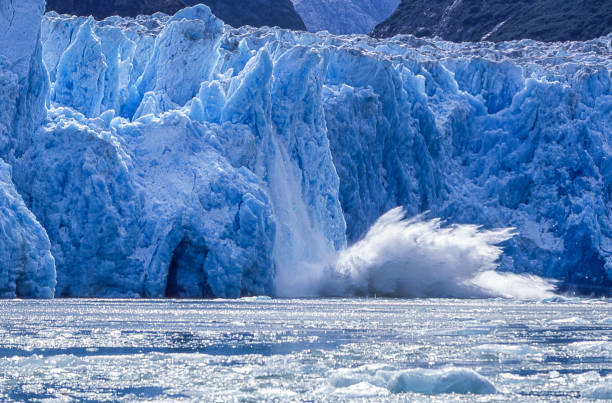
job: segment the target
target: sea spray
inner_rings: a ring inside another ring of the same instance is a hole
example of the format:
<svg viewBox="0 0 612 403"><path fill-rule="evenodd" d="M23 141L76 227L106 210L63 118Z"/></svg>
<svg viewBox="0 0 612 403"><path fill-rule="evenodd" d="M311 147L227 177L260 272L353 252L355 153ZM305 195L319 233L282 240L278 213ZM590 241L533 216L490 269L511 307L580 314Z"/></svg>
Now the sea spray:
<svg viewBox="0 0 612 403"><path fill-rule="evenodd" d="M444 226L440 219L427 219L422 215L408 219L403 208L395 208L378 219L362 240L337 254L334 260L322 272L317 293L322 296L380 296L414 298L437 297L472 298L485 297L500 297L526 299L546 298L552 296L553 284L533 276L524 276L494 272L503 249L498 245L516 235L513 228L486 230L474 225L454 225Z"/></svg>
<svg viewBox="0 0 612 403"><path fill-rule="evenodd" d="M510 273L493 271L485 271L478 274L471 280L473 284L480 288L487 296L527 300L540 300L555 297L555 288L554 281L542 278L534 275Z"/></svg>

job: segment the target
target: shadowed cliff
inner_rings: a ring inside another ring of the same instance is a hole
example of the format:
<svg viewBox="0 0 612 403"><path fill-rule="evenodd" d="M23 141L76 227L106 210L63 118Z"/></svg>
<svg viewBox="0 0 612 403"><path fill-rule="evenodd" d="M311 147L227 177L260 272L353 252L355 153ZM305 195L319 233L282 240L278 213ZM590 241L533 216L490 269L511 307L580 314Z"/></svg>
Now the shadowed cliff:
<svg viewBox="0 0 612 403"><path fill-rule="evenodd" d="M206 0L202 1L194 0L110 0L106 1L92 0L47 0L47 11L55 11L62 14L69 14L86 16L92 15L97 19L102 19L114 15L129 17L134 17L138 15L148 15L161 12L171 15L185 7L201 3L209 6L214 14L230 25L236 27L247 25L259 27L264 26L277 26L283 28L298 30L305 30L306 28L302 20L295 10L290 0Z"/></svg>

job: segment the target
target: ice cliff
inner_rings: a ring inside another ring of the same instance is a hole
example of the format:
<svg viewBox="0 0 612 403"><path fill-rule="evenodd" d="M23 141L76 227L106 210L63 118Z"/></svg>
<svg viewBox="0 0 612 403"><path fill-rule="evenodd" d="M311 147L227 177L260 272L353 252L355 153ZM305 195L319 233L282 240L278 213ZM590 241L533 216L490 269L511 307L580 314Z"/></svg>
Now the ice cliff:
<svg viewBox="0 0 612 403"><path fill-rule="evenodd" d="M39 39L40 33L40 22L44 8L44 1L12 2L4 0L0 2L0 78L0 297L53 297L56 274L54 260L50 250L50 241L44 229L26 206L22 197L17 191L11 177L11 168L7 163L13 163L31 143L33 133L45 118L45 102L48 89L48 80L42 64L42 53Z"/></svg>
<svg viewBox="0 0 612 403"><path fill-rule="evenodd" d="M234 297L255 294L300 295L310 268L360 239L381 215L400 204L410 216L427 211L452 223L474 223L489 229L514 226L518 235L505 243L500 269L558 279L562 288L587 293L610 294L612 288L611 156L612 112L612 35L584 43L545 44L532 41L460 44L404 36L382 41L362 36L344 37L266 28L231 28L213 16L205 5L186 9L171 17L110 18L100 21L51 13L43 17L40 43L34 23L42 11L42 2L31 0L20 3L39 13L27 12L27 22L12 17L13 2L0 0L0 21L11 33L0 38L3 55L1 98L3 157L12 168L12 180L3 164L1 207L13 212L0 218L3 228L10 227L7 257L20 241L31 264L0 266L1 272L38 280L39 290L54 288L53 257L57 276L56 296ZM11 27L34 30L29 37ZM28 41L25 47L12 38Z"/></svg>

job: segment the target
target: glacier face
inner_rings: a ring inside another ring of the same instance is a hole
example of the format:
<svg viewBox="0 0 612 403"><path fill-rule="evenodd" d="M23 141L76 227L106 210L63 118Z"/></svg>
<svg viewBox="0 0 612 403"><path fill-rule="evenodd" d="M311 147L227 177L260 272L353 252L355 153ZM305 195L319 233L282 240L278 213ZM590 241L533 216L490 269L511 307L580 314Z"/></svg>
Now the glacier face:
<svg viewBox="0 0 612 403"><path fill-rule="evenodd" d="M0 160L0 239L2 239L0 246L0 298L53 298L56 282L56 272L54 259L50 251L50 241L43 227L39 224L34 216L27 208L11 180L10 166Z"/></svg>
<svg viewBox="0 0 612 403"><path fill-rule="evenodd" d="M461 44L405 36L382 41L365 37L345 37L263 28L231 28L214 17L206 6L195 6L170 17L109 18L103 21L47 13L42 22L42 40L31 39L31 66L20 73L3 64L2 74L17 77L31 89L7 91L8 96L27 98L6 111L18 117L6 131L5 159L13 168L12 181L50 240L57 273L56 296L234 297L253 294L300 295L311 264L318 263L361 238L380 215L401 204L411 216L426 211L451 222L480 224L487 228L516 227L518 236L506 242L501 269L559 279L561 287L587 293L609 294L612 289L612 225L610 221L612 104L612 35L584 43L541 44L533 41ZM48 70L50 89L41 68L41 59ZM43 108L47 92L50 100L48 112ZM30 243L45 244L43 235Z"/></svg>
<svg viewBox="0 0 612 403"><path fill-rule="evenodd" d="M41 58L42 50L39 39L40 33L40 21L44 8L44 1L14 2L0 1L0 86L0 297L29 297L48 298L53 297L56 281L56 272L54 259L50 251L50 242L45 230L26 206L13 181L9 163L13 163L30 144L32 135L45 117L45 106L48 82Z"/></svg>

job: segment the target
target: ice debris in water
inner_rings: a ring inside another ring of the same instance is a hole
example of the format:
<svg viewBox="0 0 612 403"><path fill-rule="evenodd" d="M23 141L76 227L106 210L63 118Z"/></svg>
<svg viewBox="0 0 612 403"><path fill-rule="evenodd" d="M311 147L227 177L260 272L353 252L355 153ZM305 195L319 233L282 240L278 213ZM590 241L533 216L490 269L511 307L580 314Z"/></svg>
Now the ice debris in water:
<svg viewBox="0 0 612 403"><path fill-rule="evenodd" d="M379 395L382 389L395 394L407 392L431 395L454 393L459 394L492 394L497 393L496 387L487 379L471 369L450 367L439 369L419 369L397 370L381 365L367 365L354 369L341 369L331 376L329 380L331 386L338 389L344 395L351 394L355 397L364 397L364 395Z"/></svg>
<svg viewBox="0 0 612 403"><path fill-rule="evenodd" d="M591 399L609 400L612 399L612 381L608 381L600 385L588 388L582 393L581 392L581 397Z"/></svg>
<svg viewBox="0 0 612 403"><path fill-rule="evenodd" d="M399 205L411 216L427 211L449 223L482 225L484 231L466 239L505 235L491 229L514 227L517 235L505 241L498 265L504 271L557 279L561 287L592 293L609 293L612 286L612 222L609 211L612 150L608 147L611 117L611 36L582 43L540 43L531 41L459 44L402 36L385 40L250 27L232 29L213 16L205 5L188 8L171 17L159 14L135 19L112 17L102 21L43 13L44 1L0 1L0 67L0 157L12 168L11 183L22 198L25 206L48 237L55 270L47 263L27 265L42 289L56 283L55 296L235 297L253 295L300 295L312 289L312 271L329 265L341 251L365 236L379 217ZM513 296L506 285L526 280L505 275L471 281L460 265L447 275L461 283L449 293L449 280L438 289L432 276L406 278L401 285L413 295L458 294ZM482 251L463 250L468 258L479 260L497 250L497 242L484 242ZM432 262L460 260L461 247L429 257ZM26 250L38 247L45 237L39 230L39 237L20 237ZM374 284L388 290L385 276L397 276L397 271L381 274ZM29 232L27 220L13 225L13 233ZM445 231L425 222L417 225L441 234ZM414 257L423 269L426 259L422 251ZM360 279L356 287L345 285L352 294L364 288ZM536 294L547 293L547 284L538 282ZM2 271L11 257L1 255Z"/></svg>

